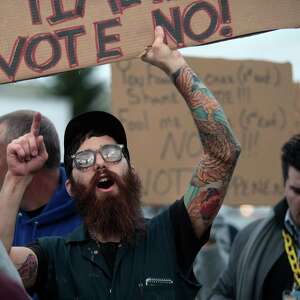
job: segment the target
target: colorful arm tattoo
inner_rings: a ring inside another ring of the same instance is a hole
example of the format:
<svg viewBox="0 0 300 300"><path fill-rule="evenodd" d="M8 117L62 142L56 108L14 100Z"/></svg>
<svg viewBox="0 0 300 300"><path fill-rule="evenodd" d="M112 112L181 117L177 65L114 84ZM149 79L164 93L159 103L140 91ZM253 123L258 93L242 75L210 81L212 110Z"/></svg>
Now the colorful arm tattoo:
<svg viewBox="0 0 300 300"><path fill-rule="evenodd" d="M17 267L19 273L21 277L24 284L24 286L29 287L33 285L36 279L38 265L36 257L32 254L29 254L26 258L24 262L18 266Z"/></svg>
<svg viewBox="0 0 300 300"><path fill-rule="evenodd" d="M184 66L177 71L172 77L177 88L184 98L191 111L197 127L204 152L200 159L199 163L194 172L192 179L184 196L184 201L193 224L204 224L206 228L211 223L218 212L226 193L227 188L240 152L240 146L232 131L221 106L204 84L191 69L189 66Z"/></svg>

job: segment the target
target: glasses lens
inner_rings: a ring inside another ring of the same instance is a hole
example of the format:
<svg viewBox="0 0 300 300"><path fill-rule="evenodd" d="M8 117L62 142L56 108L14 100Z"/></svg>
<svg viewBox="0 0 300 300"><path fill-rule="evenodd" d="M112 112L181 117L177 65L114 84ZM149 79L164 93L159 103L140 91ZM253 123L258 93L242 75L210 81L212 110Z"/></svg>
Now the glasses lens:
<svg viewBox="0 0 300 300"><path fill-rule="evenodd" d="M121 160L122 158L122 150L123 146L121 145L116 144L112 144L110 145L105 145L102 147L101 147L100 151L104 159L105 160L109 162L116 162Z"/></svg>
<svg viewBox="0 0 300 300"><path fill-rule="evenodd" d="M77 168L86 168L91 166L94 164L95 158L94 152L89 150L87 150L85 151L79 152L75 154L74 161Z"/></svg>

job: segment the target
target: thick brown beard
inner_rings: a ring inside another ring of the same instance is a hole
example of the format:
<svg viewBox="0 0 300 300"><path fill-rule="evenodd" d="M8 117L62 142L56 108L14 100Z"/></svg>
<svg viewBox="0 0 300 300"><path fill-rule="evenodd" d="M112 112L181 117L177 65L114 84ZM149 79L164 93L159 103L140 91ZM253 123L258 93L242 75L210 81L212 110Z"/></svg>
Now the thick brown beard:
<svg viewBox="0 0 300 300"><path fill-rule="evenodd" d="M87 187L77 182L70 176L72 194L76 202L80 213L83 218L88 230L100 234L103 239L107 240L113 237L120 237L121 241L133 242L136 230L144 230L144 220L142 216L141 203L141 182L139 177L129 168L127 174L121 178L116 174L106 169L100 173L112 179L119 188L119 192L117 196L103 194L103 195L96 195L96 186L99 179L100 172L97 172L91 180L89 187Z"/></svg>

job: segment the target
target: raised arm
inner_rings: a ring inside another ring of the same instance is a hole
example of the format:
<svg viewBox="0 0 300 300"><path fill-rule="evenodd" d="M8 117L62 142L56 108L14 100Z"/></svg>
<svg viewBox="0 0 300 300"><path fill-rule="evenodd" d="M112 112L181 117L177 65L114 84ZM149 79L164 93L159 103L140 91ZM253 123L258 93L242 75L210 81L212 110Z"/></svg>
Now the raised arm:
<svg viewBox="0 0 300 300"><path fill-rule="evenodd" d="M25 247L12 247L12 242L14 233L16 216L18 212L25 190L30 183L35 172L41 169L48 157L48 155L43 141L43 137L39 135L39 131L41 119L41 115L37 112L34 116L30 132L12 141L7 147L7 161L8 169L0 193L0 238L7 251L18 270L23 280L25 286L30 286L34 283L37 267L36 257L30 249Z"/></svg>
<svg viewBox="0 0 300 300"><path fill-rule="evenodd" d="M172 50L163 42L164 38L164 33L161 27L157 27L155 33L155 41L151 47L147 47L141 57L145 61L158 67L168 74L172 79L175 85L184 98L191 111L194 120L196 124L204 151L195 170L184 197L184 202L196 233L199 238L211 224L218 212L225 196L227 188L230 180L240 152L240 146L231 129L224 112L221 106L213 95L187 64L180 52L176 50Z"/></svg>

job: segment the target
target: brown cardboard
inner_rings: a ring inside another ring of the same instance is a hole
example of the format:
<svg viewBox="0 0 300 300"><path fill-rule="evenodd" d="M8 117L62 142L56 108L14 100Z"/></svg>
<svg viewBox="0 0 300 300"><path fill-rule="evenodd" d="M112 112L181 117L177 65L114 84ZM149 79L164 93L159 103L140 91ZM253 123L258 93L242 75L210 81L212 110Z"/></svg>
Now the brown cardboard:
<svg viewBox="0 0 300 300"><path fill-rule="evenodd" d="M153 39L153 30L156 25L162 25L166 31L167 41L172 47L184 47L209 43L238 37L250 34L282 28L292 28L299 27L300 13L300 0L294 0L187 0L58 0L25 0L21 1L1 0L0 5L0 83L9 82L30 78L45 76L69 70L75 69L127 59L138 56L143 50L145 46L151 44Z"/></svg>
<svg viewBox="0 0 300 300"><path fill-rule="evenodd" d="M299 120L300 108L296 93L297 86L292 80L291 65L259 61L238 61L230 60L189 58L189 63L200 76L222 104L229 119L242 145L242 153L225 200L225 204L236 205L243 204L266 205L273 204L282 197L282 185L280 163L280 148L290 135L300 131ZM142 178L144 189L143 201L148 204L167 204L182 196L191 177L191 172L197 161L201 150L196 129L190 114L182 98L170 81L160 70L136 60L114 63L112 71L113 111L121 120L125 126L128 136L130 150L133 164Z"/></svg>
<svg viewBox="0 0 300 300"><path fill-rule="evenodd" d="M296 83L295 86L296 94L294 103L294 107L296 114L295 127L300 134L300 83Z"/></svg>

